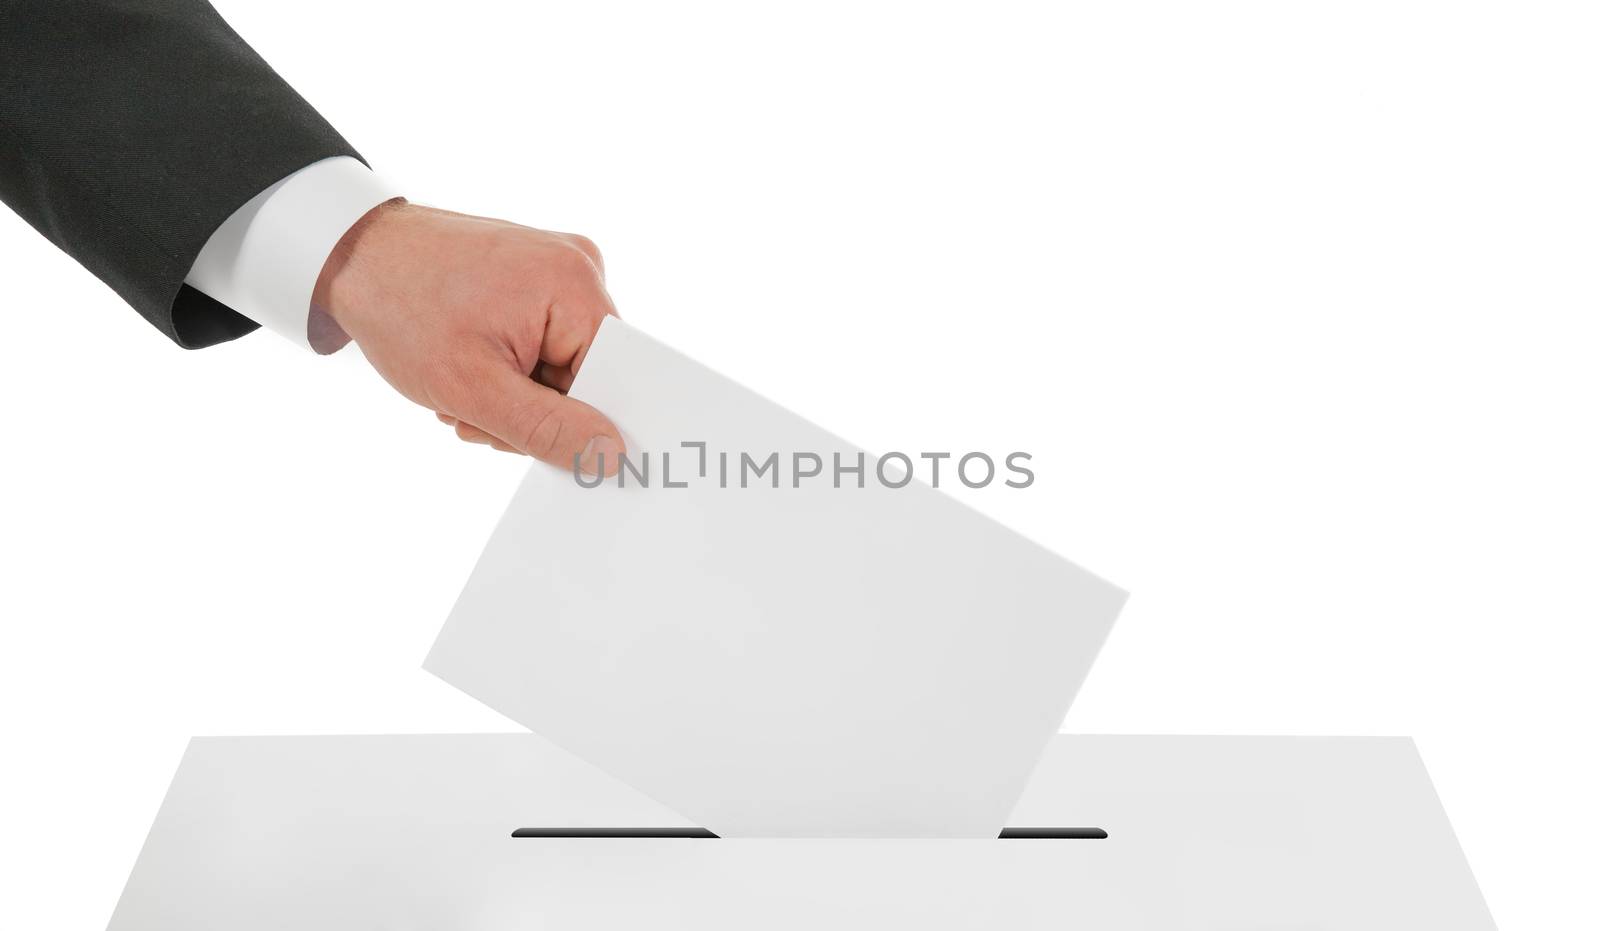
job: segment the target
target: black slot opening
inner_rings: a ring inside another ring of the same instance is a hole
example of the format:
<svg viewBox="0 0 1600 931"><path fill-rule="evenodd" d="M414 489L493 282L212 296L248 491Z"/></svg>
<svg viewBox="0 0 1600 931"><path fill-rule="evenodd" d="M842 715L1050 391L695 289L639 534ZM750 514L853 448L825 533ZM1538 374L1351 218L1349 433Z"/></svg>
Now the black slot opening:
<svg viewBox="0 0 1600 931"><path fill-rule="evenodd" d="M1107 832L1101 828L1087 827L1018 827L1001 829L1000 839L1063 839L1100 840L1109 838Z"/></svg>
<svg viewBox="0 0 1600 931"><path fill-rule="evenodd" d="M714 839L718 836L703 828L640 828L602 827L598 828L518 828L511 835L515 838L669 838Z"/></svg>
<svg viewBox="0 0 1600 931"><path fill-rule="evenodd" d="M717 835L703 828L649 828L603 827L575 828L526 827L513 830L513 838L648 838L716 839ZM1090 827L1020 827L1002 829L999 839L1035 839L1090 840L1106 839L1109 835L1103 829Z"/></svg>

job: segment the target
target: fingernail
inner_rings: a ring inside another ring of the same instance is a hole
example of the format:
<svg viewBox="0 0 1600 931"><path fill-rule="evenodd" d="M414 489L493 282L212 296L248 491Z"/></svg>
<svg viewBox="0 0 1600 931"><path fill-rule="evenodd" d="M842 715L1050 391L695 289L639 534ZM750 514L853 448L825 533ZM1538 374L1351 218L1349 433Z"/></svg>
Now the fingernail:
<svg viewBox="0 0 1600 931"><path fill-rule="evenodd" d="M622 446L615 438L605 435L599 435L594 437L587 443L579 457L578 469L591 476L601 476L615 472L619 464Z"/></svg>

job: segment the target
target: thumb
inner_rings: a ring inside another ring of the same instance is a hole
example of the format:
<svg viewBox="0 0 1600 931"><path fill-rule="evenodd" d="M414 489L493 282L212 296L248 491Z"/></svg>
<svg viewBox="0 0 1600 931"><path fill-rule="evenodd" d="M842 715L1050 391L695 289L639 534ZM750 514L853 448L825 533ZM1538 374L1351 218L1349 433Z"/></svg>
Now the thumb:
<svg viewBox="0 0 1600 931"><path fill-rule="evenodd" d="M544 386L509 366L494 366L479 383L479 393L471 409L457 415L523 453L569 470L576 466L587 474L615 475L624 449L620 432L612 422L591 406Z"/></svg>

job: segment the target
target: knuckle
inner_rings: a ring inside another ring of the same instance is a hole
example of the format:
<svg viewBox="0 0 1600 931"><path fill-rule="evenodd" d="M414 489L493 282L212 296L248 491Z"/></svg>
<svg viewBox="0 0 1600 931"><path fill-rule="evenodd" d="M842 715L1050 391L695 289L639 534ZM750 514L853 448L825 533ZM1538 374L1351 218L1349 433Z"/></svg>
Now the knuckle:
<svg viewBox="0 0 1600 931"><path fill-rule="evenodd" d="M596 268L594 259L580 249L573 247L568 247L563 249L558 253L557 260L562 269L568 273L584 280L595 278Z"/></svg>
<svg viewBox="0 0 1600 931"><path fill-rule="evenodd" d="M569 240L576 249L591 261L597 264L601 261L602 255L600 250L594 241L588 237L580 234L569 234Z"/></svg>

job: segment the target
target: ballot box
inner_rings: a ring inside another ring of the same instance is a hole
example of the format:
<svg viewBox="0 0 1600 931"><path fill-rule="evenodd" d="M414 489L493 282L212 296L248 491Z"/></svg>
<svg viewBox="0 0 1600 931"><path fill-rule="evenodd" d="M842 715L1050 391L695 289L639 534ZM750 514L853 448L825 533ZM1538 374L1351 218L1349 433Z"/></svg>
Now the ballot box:
<svg viewBox="0 0 1600 931"><path fill-rule="evenodd" d="M1063 736L1052 739L1002 839L718 838L534 734L472 735L201 738L191 742L110 923L111 931L530 931L534 929L1083 929L1087 931L1478 931L1495 927L1412 742L1404 738Z"/></svg>

